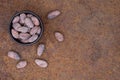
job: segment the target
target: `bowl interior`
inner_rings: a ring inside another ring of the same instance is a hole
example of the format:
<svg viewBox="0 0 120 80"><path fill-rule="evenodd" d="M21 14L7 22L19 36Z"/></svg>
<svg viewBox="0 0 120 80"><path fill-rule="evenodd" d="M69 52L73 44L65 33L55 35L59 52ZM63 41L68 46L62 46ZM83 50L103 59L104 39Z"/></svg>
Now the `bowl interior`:
<svg viewBox="0 0 120 80"><path fill-rule="evenodd" d="M20 11L22 12L17 12L12 18L10 22L10 23L9 27L10 25L9 30L10 34L14 41L18 42L18 43L26 45L30 45L36 43L41 37L43 33L43 24L41 19L38 15L31 11ZM20 15L21 14L23 13L27 14L31 14L36 17L37 17L38 21L39 19L41 31L39 35L38 36L38 37L35 41L27 43L24 43L17 39L12 36L11 29L13 29L12 25L14 24L12 22L15 17Z"/></svg>

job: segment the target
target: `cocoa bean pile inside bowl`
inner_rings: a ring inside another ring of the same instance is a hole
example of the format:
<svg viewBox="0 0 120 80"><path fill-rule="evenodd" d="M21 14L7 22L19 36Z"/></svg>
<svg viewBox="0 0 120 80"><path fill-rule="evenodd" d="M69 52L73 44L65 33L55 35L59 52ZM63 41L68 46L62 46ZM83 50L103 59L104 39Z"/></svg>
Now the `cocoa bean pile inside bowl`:
<svg viewBox="0 0 120 80"><path fill-rule="evenodd" d="M10 23L9 27L10 26L9 30L10 34L13 39L14 40L19 43L21 44L30 45L37 42L41 37L43 33L43 25L42 21L38 15L31 11L22 11L17 13L12 17L12 18L10 22Z"/></svg>

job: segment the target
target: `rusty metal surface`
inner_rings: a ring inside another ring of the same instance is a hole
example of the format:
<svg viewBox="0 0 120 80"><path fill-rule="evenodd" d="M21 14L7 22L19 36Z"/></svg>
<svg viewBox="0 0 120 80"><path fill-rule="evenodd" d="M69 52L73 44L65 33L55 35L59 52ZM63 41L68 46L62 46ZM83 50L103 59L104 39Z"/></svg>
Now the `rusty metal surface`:
<svg viewBox="0 0 120 80"><path fill-rule="evenodd" d="M120 1L118 0L0 0L0 80L119 80L120 76ZM31 46L26 46L20 45L16 43L11 39L9 33L8 34L9 25L8 27L9 21L13 14L17 11L21 11L23 10L29 10L33 11L39 15L42 19L44 23L45 30L41 40L37 43ZM40 43L45 43L46 45L46 49L44 53L41 58L47 60L49 64L49 67L45 69L39 68L34 62L35 57L36 58L40 58L36 55L36 49L39 44ZM14 50L18 52L19 52L22 57L22 59L24 59L28 61L28 65L24 68L19 70L15 67L17 63L17 61L15 61L7 57L7 52L10 50ZM49 11L53 10L57 10L56 9L60 10L62 13L60 16L52 20L48 20L46 17ZM57 42L54 36L54 31L59 31L64 34L65 38L64 42L60 43Z"/></svg>

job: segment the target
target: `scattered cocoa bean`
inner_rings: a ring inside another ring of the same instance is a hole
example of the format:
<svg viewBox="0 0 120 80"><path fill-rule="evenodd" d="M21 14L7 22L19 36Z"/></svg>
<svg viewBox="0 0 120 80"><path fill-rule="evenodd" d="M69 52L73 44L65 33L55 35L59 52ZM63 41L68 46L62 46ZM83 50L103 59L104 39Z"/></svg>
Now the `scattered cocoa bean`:
<svg viewBox="0 0 120 80"><path fill-rule="evenodd" d="M25 68L23 67L27 66L27 61L21 61L17 63L16 68L20 69L21 68Z"/></svg>
<svg viewBox="0 0 120 80"><path fill-rule="evenodd" d="M55 32L55 38L60 42L64 41L64 38L63 34L59 32Z"/></svg>
<svg viewBox="0 0 120 80"><path fill-rule="evenodd" d="M35 59L35 63L40 67L45 68L49 65L48 64L45 60Z"/></svg>
<svg viewBox="0 0 120 80"><path fill-rule="evenodd" d="M8 57L9 57L16 60L20 60L20 57L18 53L14 51L9 51L8 53Z"/></svg>
<svg viewBox="0 0 120 80"><path fill-rule="evenodd" d="M59 16L61 12L58 10L57 10L50 12L48 15L48 19L53 19L58 16Z"/></svg>
<svg viewBox="0 0 120 80"><path fill-rule="evenodd" d="M45 45L44 44L40 44L37 49L37 55L40 56L42 55L44 50L45 50Z"/></svg>

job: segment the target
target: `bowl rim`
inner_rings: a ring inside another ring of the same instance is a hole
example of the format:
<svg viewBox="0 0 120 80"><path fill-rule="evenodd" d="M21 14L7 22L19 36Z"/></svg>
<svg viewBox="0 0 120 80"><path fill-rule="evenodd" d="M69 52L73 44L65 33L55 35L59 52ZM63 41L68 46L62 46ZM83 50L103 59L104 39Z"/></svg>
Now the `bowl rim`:
<svg viewBox="0 0 120 80"><path fill-rule="evenodd" d="M17 43L24 45L32 45L38 42L42 36L44 31L44 26L40 16L35 13L35 12L28 10L25 10L21 11L14 13L12 17L11 18L9 25L9 33L12 39L13 40ZM39 19L41 31L39 35L38 34L38 38L34 41L29 43L25 43L21 42L13 37L11 32L12 26L12 22L15 17L21 14L23 13L27 14L31 14L36 17L37 17L38 21Z"/></svg>

